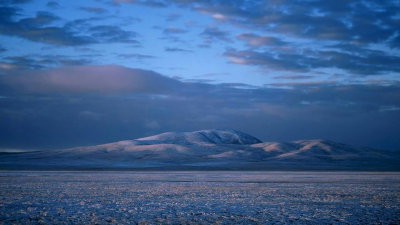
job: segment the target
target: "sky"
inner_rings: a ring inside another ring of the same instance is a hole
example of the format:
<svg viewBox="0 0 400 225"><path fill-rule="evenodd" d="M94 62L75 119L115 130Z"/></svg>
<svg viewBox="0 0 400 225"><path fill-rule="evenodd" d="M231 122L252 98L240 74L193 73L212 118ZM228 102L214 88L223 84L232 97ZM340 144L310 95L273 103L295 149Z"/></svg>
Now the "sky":
<svg viewBox="0 0 400 225"><path fill-rule="evenodd" d="M0 151L48 150L105 143L147 136L169 131L188 131L217 128L241 130L265 141L286 141L321 138L359 146L400 150L400 1L295 0L291 1L281 0L260 1L254 0L89 0L85 1L13 0L1 0L0 5Z"/></svg>

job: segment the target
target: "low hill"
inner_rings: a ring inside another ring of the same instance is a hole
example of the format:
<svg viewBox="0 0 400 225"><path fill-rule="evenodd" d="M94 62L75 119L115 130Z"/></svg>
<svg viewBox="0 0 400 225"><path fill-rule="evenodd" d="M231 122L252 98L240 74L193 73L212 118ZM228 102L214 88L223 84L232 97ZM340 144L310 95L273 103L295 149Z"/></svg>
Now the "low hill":
<svg viewBox="0 0 400 225"><path fill-rule="evenodd" d="M258 139L248 134L233 130L202 130L191 132L170 132L148 137L99 145L58 150L0 154L0 169L63 169L84 170L88 169L115 170L135 169L208 170L370 170L400 170L400 156L398 152L373 149L364 147L357 147L321 139L311 140L303 140L283 143L275 142L262 142Z"/></svg>

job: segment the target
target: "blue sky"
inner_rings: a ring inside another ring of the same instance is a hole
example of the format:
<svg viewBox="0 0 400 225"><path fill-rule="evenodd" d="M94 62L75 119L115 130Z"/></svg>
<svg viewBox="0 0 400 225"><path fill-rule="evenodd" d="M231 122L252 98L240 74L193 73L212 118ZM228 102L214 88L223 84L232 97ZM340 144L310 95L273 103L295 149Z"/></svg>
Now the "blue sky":
<svg viewBox="0 0 400 225"><path fill-rule="evenodd" d="M0 147L3 151L13 149L50 149L102 143L135 138L171 130L184 131L211 128L227 128L243 130L265 141L288 141L298 139L323 138L359 145L400 150L400 76L400 1L296 1L274 0L270 1L113 0L72 1L6 0L0 3L0 121L1 128Z"/></svg>

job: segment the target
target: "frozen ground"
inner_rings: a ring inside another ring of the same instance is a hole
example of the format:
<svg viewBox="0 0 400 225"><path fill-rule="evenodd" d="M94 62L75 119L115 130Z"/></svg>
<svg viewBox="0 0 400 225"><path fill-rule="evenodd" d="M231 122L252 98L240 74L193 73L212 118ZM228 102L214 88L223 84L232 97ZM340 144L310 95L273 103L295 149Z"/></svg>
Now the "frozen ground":
<svg viewBox="0 0 400 225"><path fill-rule="evenodd" d="M400 224L400 173L344 172L137 172L11 172L1 171L0 176L0 224L177 224L392 224Z"/></svg>

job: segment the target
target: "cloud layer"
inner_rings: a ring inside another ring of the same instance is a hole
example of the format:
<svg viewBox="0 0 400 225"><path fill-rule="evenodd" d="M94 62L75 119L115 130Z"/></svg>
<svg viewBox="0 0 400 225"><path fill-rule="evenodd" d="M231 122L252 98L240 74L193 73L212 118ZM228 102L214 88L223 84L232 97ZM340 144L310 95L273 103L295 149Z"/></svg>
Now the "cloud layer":
<svg viewBox="0 0 400 225"><path fill-rule="evenodd" d="M6 87L3 88L17 92L30 94L35 93L59 93L63 94L84 93L114 93L118 94L125 93L162 93L166 91L180 86L180 82L160 75L155 72L137 69L131 69L115 66L76 66L72 67L67 67L59 69L46 70L42 71L20 71L16 72L11 75L7 75L0 77L0 83Z"/></svg>
<svg viewBox="0 0 400 225"><path fill-rule="evenodd" d="M280 141L311 138L328 138L353 144L387 148L395 148L400 145L397 135L399 133L400 83L394 83L385 86L373 84L367 85L307 84L286 89L269 87L255 88L235 87L231 85L181 82L150 71L112 66L77 66L50 70L10 74L3 77L0 81L1 92L0 107L1 142L3 147L11 148L53 148L100 143L140 137L166 131L186 131L210 128L234 128L248 132L266 141Z"/></svg>

